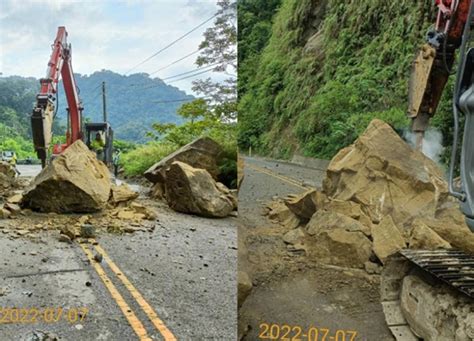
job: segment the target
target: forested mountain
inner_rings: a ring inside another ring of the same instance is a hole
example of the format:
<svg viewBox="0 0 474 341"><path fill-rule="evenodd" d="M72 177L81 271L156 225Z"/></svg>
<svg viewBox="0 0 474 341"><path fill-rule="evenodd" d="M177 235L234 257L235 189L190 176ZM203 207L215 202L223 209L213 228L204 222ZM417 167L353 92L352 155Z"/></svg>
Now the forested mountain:
<svg viewBox="0 0 474 341"><path fill-rule="evenodd" d="M94 122L103 120L102 107L101 85L104 80L106 84L106 99L108 116L117 138L137 142L143 142L147 132L153 123L181 123L183 119L176 114L177 109L184 103L183 98L191 101L194 97L189 95L175 87L166 84L158 78L151 79L146 73L135 74L125 76L105 70L88 75L76 75L76 82L80 90L80 96L83 102L84 110L84 115ZM59 117L66 118L64 91L59 98Z"/></svg>
<svg viewBox="0 0 474 341"><path fill-rule="evenodd" d="M84 108L84 116L92 121L102 121L102 107L101 84L106 81L107 109L109 119L115 131L115 138L138 142L142 142L146 139L145 135L153 123L182 123L182 118L176 114L177 109L184 103L183 99L193 100L193 97L175 87L167 85L160 79L152 79L146 74L136 74L125 76L105 70L88 75L75 74L76 81ZM7 127L9 132L29 139L31 133L29 119L35 100L36 94L39 90L39 80L34 78L27 78L16 76L0 77L0 130L3 125ZM55 122L55 130L58 135L65 132L58 126L66 124L66 100L61 84L59 95L58 118Z"/></svg>
<svg viewBox="0 0 474 341"><path fill-rule="evenodd" d="M294 152L329 159L341 148L350 144L374 117L381 118L398 128L407 128L409 123L405 116L408 100L408 82L412 62L418 48L423 44L428 27L434 23L435 9L431 1L403 1L395 2L376 0L347 1L343 0L283 0L279 1L241 0L239 4L239 145L244 150L251 146L262 154L271 154L278 157L290 157ZM452 87L448 83L442 103L431 123L443 132L445 146L451 138L451 119L450 100Z"/></svg>

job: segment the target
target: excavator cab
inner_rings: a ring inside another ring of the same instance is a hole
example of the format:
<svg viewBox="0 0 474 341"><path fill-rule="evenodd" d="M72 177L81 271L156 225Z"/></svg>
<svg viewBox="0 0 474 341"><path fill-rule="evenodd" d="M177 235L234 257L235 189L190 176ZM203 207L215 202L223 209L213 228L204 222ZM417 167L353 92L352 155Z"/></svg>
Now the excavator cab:
<svg viewBox="0 0 474 341"><path fill-rule="evenodd" d="M455 126L454 130L455 142L453 145L450 168L450 177L449 181L451 194L460 199L462 212L466 217L466 223L474 233L474 137L473 133L474 129L474 122L473 118L474 110L474 48L470 48L468 52L462 58L458 73L458 83L455 90L454 99L454 112ZM455 188L453 180L454 176L455 162L458 160L457 155L457 144L458 138L462 140L462 146L459 166L461 178L461 188ZM459 138L459 123L461 114L464 116L464 134Z"/></svg>
<svg viewBox="0 0 474 341"><path fill-rule="evenodd" d="M85 123L85 142L89 149L95 152L99 160L103 161L107 166L111 166L113 155L113 130L108 122L102 122L98 123Z"/></svg>

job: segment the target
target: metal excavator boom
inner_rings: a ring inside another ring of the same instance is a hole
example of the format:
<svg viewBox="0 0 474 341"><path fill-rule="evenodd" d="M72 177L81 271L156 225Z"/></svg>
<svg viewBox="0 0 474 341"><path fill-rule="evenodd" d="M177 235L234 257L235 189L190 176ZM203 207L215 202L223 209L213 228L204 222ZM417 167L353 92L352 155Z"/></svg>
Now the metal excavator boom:
<svg viewBox="0 0 474 341"><path fill-rule="evenodd" d="M428 127L430 118L435 114L443 91L450 75L455 59L455 52L461 45L464 28L468 17L471 0L436 0L438 11L436 22L434 28L429 30L426 43L420 49L414 61L411 74L409 86L409 107L406 115L412 119L411 130L416 134L416 148L421 150L425 131Z"/></svg>
<svg viewBox="0 0 474 341"><path fill-rule="evenodd" d="M73 73L71 61L71 46L67 42L67 33L65 27L58 27L57 35L52 46L52 53L48 65L46 77L40 80L41 87L39 92L36 97L36 103L31 116L32 131L34 146L36 152L44 167L48 158L49 150L52 141L52 126L57 110L57 106L58 84L61 76L63 83L68 106L68 130L66 134L66 144L55 146L56 154L77 140L82 138L82 106L78 95Z"/></svg>

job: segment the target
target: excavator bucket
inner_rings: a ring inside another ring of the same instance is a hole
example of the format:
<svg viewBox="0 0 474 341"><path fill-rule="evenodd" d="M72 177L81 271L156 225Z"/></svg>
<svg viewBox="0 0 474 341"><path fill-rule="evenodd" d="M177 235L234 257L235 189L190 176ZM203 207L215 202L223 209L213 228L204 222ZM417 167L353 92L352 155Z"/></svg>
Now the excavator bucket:
<svg viewBox="0 0 474 341"><path fill-rule="evenodd" d="M428 44L424 44L420 50L413 63L409 84L409 103L407 115L412 119L412 124L411 129L416 135L416 149L421 150L425 131L427 129L432 113L429 108L432 100L432 98L425 98L426 94L430 92L430 88L433 67L436 55L436 49Z"/></svg>
<svg viewBox="0 0 474 341"><path fill-rule="evenodd" d="M45 167L48 155L48 150L51 142L53 117L54 115L52 106L47 99L38 98L37 106L34 109L31 116L32 132L34 147L38 157L41 161L43 169Z"/></svg>
<svg viewBox="0 0 474 341"><path fill-rule="evenodd" d="M424 95L428 86L429 78L436 54L436 50L428 44L424 44L420 50L413 63L409 86L409 98L408 117L412 118L416 118L422 109L421 107Z"/></svg>

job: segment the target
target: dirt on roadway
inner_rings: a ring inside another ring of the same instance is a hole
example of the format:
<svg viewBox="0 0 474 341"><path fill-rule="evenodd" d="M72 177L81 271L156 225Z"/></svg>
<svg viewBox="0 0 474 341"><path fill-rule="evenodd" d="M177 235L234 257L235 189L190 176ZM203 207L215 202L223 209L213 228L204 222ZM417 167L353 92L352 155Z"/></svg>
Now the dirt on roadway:
<svg viewBox="0 0 474 341"><path fill-rule="evenodd" d="M369 275L363 270L351 269L318 264L307 260L303 253L287 248L282 239L282 227L272 222L263 215L265 205L277 197L283 197L289 194L301 193L312 187L320 188L326 171L281 162L256 158L245 158L245 176L239 193L239 270L247 272L252 280L253 289L239 310L239 332L244 335L243 340L258 340L263 329L262 324L270 324L297 326L306 332L311 327L330 329L328 334L334 336L337 330L357 331L357 340L384 341L394 340L385 323L379 296L379 275Z"/></svg>
<svg viewBox="0 0 474 341"><path fill-rule="evenodd" d="M168 331L178 340L236 340L236 265L237 253L236 218L210 219L176 213L162 203L148 199L142 193L137 201L157 213L156 221L130 222L133 233L114 233L98 228L95 239L90 239L83 244L58 242L59 230L40 229L34 230L35 225L43 225L53 218L75 219L74 215L53 215L34 213L12 219L0 220L0 309L0 340L46 340L45 335L63 340L138 340L137 331L141 325L150 340L165 340L166 331L159 330L142 308L149 304ZM131 325L118 305L120 297L124 299L136 321ZM22 166L18 167L22 175L33 176L40 170L37 166ZM20 221L34 229L19 234L14 225ZM103 280L104 273L119 293L112 296ZM83 249L89 250L96 259L91 261ZM52 321L45 313L49 307L54 314ZM22 309L18 320L12 307ZM39 311L37 322L31 322L35 311ZM130 281L132 287L126 285L120 278ZM145 302L136 300L137 291ZM96 266L102 268L102 276L97 273Z"/></svg>

